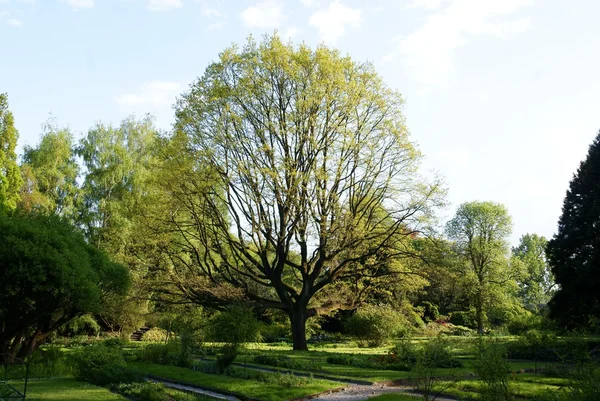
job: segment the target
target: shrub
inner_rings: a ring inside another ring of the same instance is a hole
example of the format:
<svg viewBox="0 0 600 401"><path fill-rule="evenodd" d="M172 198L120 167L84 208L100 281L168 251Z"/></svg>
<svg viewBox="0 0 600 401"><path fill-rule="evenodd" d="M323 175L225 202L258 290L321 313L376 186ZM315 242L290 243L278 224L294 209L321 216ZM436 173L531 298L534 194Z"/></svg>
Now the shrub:
<svg viewBox="0 0 600 401"><path fill-rule="evenodd" d="M167 341L168 333L166 330L156 327L154 327L149 330L145 332L142 336L141 340L145 342L165 342Z"/></svg>
<svg viewBox="0 0 600 401"><path fill-rule="evenodd" d="M475 317L475 313L474 309L469 311L460 311L452 312L450 316L450 323L458 326L462 326L470 328L476 328L477 326Z"/></svg>
<svg viewBox="0 0 600 401"><path fill-rule="evenodd" d="M480 338L477 348L477 357L475 365L475 369L477 374L483 382L480 399L486 401L510 401L514 398L511 392L509 378L510 365L507 359L507 351L500 343L494 342L486 343Z"/></svg>
<svg viewBox="0 0 600 401"><path fill-rule="evenodd" d="M138 359L144 361L155 363L185 367L191 366L191 354L189 348L182 345L181 341L172 340L167 343L159 344L149 344L138 350L137 355Z"/></svg>
<svg viewBox="0 0 600 401"><path fill-rule="evenodd" d="M260 324L255 318L251 309L238 305L232 305L222 312L217 313L210 319L208 330L209 336L212 341L229 343L230 344L238 344L246 342L253 342L260 341Z"/></svg>
<svg viewBox="0 0 600 401"><path fill-rule="evenodd" d="M367 305L356 312L346 323L346 330L359 340L359 345L366 344L371 347L379 346L398 334L404 320L401 315L388 306L379 306Z"/></svg>
<svg viewBox="0 0 600 401"><path fill-rule="evenodd" d="M76 378L98 385L106 385L118 383L123 383L135 381L141 381L140 374L134 370L127 368L125 361L120 349L101 345L95 345L85 348L81 351L73 355L73 360L76 371Z"/></svg>
<svg viewBox="0 0 600 401"><path fill-rule="evenodd" d="M238 355L238 349L237 345L226 345L222 347L221 352L217 357L216 362L216 366L218 373L222 373L233 364Z"/></svg>
<svg viewBox="0 0 600 401"><path fill-rule="evenodd" d="M87 314L72 320L58 329L58 334L64 336L72 337L78 335L97 336L101 329L101 327L91 315Z"/></svg>
<svg viewBox="0 0 600 401"><path fill-rule="evenodd" d="M117 348L121 348L125 346L127 343L126 341L118 337L112 337L103 341L102 344L103 345L107 347Z"/></svg>
<svg viewBox="0 0 600 401"><path fill-rule="evenodd" d="M315 360L307 360L309 361L292 359L287 356L283 355L276 355L261 354L253 356L252 360L253 363L272 366L277 367L288 369L304 370L311 371L322 370L321 366L316 364Z"/></svg>
<svg viewBox="0 0 600 401"><path fill-rule="evenodd" d="M163 385L157 383L147 382L139 382L135 383L124 383L113 387L113 390L127 397L142 401L170 401L171 397L167 393Z"/></svg>

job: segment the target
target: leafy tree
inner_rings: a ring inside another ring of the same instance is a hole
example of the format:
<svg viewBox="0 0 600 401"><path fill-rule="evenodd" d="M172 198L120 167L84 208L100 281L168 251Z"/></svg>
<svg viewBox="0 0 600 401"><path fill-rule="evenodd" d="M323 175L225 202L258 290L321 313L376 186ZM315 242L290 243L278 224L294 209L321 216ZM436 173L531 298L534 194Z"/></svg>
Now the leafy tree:
<svg viewBox="0 0 600 401"><path fill-rule="evenodd" d="M232 47L221 53L219 61L209 66L204 74L178 101L176 130L187 137L187 151L196 161L194 170L206 169L214 181L209 190L199 188L203 183L179 186L177 194L183 206L171 221L186 240L180 242L182 254L191 256L174 261L183 269L194 271L210 283L234 287L259 307L284 310L290 319L295 350L307 349L305 328L307 319L354 303L383 275L390 274L389 261L407 254L406 240L422 227L439 193L438 185L427 185L417 173L419 153L410 141L403 117L401 96L386 86L370 64L355 62L321 45L314 51L303 45L297 47L283 44L276 35L256 44L251 38L243 49Z"/></svg>
<svg viewBox="0 0 600 401"><path fill-rule="evenodd" d="M124 293L129 283L127 271L120 265L111 262L107 255L88 245L81 234L69 224L54 216L29 215L0 218L0 353L26 357L47 337L62 325L83 314L100 311L105 297L113 293Z"/></svg>
<svg viewBox="0 0 600 401"><path fill-rule="evenodd" d="M463 260L462 270L466 280L470 281L472 288L471 299L476 312L476 322L479 333L483 334L486 318L486 309L492 304L494 299L505 295L509 285L515 283L515 279L521 272L522 265L516 260L509 260L509 249L507 240L512 230L511 218L503 205L491 202L471 202L460 205L454 218L447 223L447 234L455 243L456 250Z"/></svg>
<svg viewBox="0 0 600 401"><path fill-rule="evenodd" d="M550 265L559 288L550 302L550 314L565 328L589 327L597 323L600 316L600 293L598 289L600 285L600 200L600 132L589 148L586 160L582 161L570 184L564 202L557 233L549 242L547 250Z"/></svg>
<svg viewBox="0 0 600 401"><path fill-rule="evenodd" d="M360 342L365 343L371 347L381 346L388 340L398 335L401 329L411 325L405 317L387 305L365 305L357 310L355 314L350 317L346 323L345 327L348 333L356 337Z"/></svg>
<svg viewBox="0 0 600 401"><path fill-rule="evenodd" d="M45 125L46 132L42 136L39 145L34 148L26 146L23 155L21 169L24 180L24 184L21 190L21 208L27 211L34 211L47 214L54 214L62 216L74 222L79 211L78 204L80 192L77 182L79 167L75 158L73 137L69 129L59 129L50 122Z"/></svg>
<svg viewBox="0 0 600 401"><path fill-rule="evenodd" d="M520 239L519 245L511 250L513 255L522 261L527 271L523 279L519 281L519 296L526 305L535 305L546 304L551 297L554 286L554 280L546 259L546 249L548 241L542 236L535 234L525 234Z"/></svg>
<svg viewBox="0 0 600 401"><path fill-rule="evenodd" d="M19 192L22 182L17 162L17 157L15 150L18 138L18 133L14 125L14 118L12 113L9 109L7 94L0 94L0 213L13 210L16 208L19 198Z"/></svg>
<svg viewBox="0 0 600 401"><path fill-rule="evenodd" d="M147 177L151 172L153 160L153 147L158 137L151 116L138 120L132 117L126 119L117 127L99 123L90 129L77 148L77 153L82 159L86 174L82 187L82 211L79 222L84 226L88 241L113 256L116 261L128 267L132 276L133 284L127 297L117 296L107 300L107 306L100 316L102 323L112 330L125 331L132 330L144 323L143 314L147 312L147 300L150 290L146 284L145 250L138 247L138 242L145 240L140 235L138 219L146 190Z"/></svg>

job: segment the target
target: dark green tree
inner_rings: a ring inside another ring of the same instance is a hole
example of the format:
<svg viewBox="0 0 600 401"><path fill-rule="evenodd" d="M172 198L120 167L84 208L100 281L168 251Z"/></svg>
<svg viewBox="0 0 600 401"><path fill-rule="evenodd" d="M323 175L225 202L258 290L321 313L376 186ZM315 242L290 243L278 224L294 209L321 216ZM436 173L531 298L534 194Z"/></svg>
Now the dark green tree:
<svg viewBox="0 0 600 401"><path fill-rule="evenodd" d="M7 94L0 94L0 213L13 210L16 208L19 198L19 192L22 184L22 180L17 162L17 157L15 150L18 138L18 133L14 125L14 118L12 113L9 109Z"/></svg>
<svg viewBox="0 0 600 401"><path fill-rule="evenodd" d="M570 329L580 327L584 328L597 323L600 318L600 159L600 132L589 148L586 160L582 161L569 186L564 202L557 233L549 243L547 249L549 262L559 288L550 302L551 316L557 320L562 327Z"/></svg>
<svg viewBox="0 0 600 401"><path fill-rule="evenodd" d="M26 357L47 337L62 325L83 314L101 311L104 299L111 294L125 292L129 284L129 277L125 268L110 261L107 255L88 245L81 234L70 224L55 216L27 215L0 218L0 354Z"/></svg>

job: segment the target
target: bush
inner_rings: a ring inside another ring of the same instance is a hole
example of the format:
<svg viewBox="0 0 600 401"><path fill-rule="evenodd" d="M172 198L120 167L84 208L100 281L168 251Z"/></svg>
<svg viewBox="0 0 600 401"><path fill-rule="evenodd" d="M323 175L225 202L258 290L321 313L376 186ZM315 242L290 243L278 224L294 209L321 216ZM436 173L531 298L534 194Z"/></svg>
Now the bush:
<svg viewBox="0 0 600 401"><path fill-rule="evenodd" d="M480 391L480 399L486 401L510 401L514 398L511 392L509 380L510 365L507 359L507 354L506 350L500 343L494 342L485 343L481 338L477 346L477 357L475 365L475 369L477 374L484 383Z"/></svg>
<svg viewBox="0 0 600 401"><path fill-rule="evenodd" d="M165 342L167 341L168 333L166 330L156 327L154 327L149 330L145 332L142 336L141 340L145 342Z"/></svg>
<svg viewBox="0 0 600 401"><path fill-rule="evenodd" d="M222 373L233 364L238 355L238 347L235 345L226 345L222 347L221 353L217 357L216 362L216 366L218 373Z"/></svg>
<svg viewBox="0 0 600 401"><path fill-rule="evenodd" d="M189 348L182 345L181 341L172 340L167 343L159 344L149 344L137 351L137 358L140 360L155 363L185 367L191 366L191 356Z"/></svg>
<svg viewBox="0 0 600 401"><path fill-rule="evenodd" d="M167 393L163 385L157 383L147 382L139 382L133 383L120 384L113 387L113 390L129 398L132 398L141 401L170 401L171 397Z"/></svg>
<svg viewBox="0 0 600 401"><path fill-rule="evenodd" d="M321 366L316 364L315 360L302 360L292 359L287 356L283 355L277 355L259 354L261 355L256 355L252 358L252 362L258 364L266 365L288 369L305 370L309 371L313 371L322 370Z"/></svg>
<svg viewBox="0 0 600 401"><path fill-rule="evenodd" d="M68 376L73 373L73 368L69 362L66 354L57 346L46 346L35 351L28 359L29 365L29 378L43 378Z"/></svg>
<svg viewBox="0 0 600 401"><path fill-rule="evenodd" d="M133 381L140 381L143 379L137 371L127 368L125 361L120 349L113 347L109 347L102 345L92 345L73 355L73 360L76 371L76 378L80 380L103 386L111 384L132 382Z"/></svg>
<svg viewBox="0 0 600 401"><path fill-rule="evenodd" d="M59 335L71 337L79 335L95 336L98 335L101 329L100 325L97 322L91 315L87 314L72 320L58 329L58 333Z"/></svg>
<svg viewBox="0 0 600 401"><path fill-rule="evenodd" d="M232 305L225 310L214 315L209 322L208 332L211 340L217 342L223 342L231 344L238 344L246 342L253 342L260 341L260 324L255 318L251 309L238 305Z"/></svg>
<svg viewBox="0 0 600 401"><path fill-rule="evenodd" d="M353 316L349 318L345 325L347 332L359 340L359 345L366 344L371 347L379 346L383 344L391 338L397 335L402 326L405 319L398 313L388 306L379 306L367 305L356 312Z"/></svg>
<svg viewBox="0 0 600 401"><path fill-rule="evenodd" d="M474 309L469 311L458 311L450 313L450 323L458 326L462 326L470 328L476 328L477 326L475 317L475 313Z"/></svg>

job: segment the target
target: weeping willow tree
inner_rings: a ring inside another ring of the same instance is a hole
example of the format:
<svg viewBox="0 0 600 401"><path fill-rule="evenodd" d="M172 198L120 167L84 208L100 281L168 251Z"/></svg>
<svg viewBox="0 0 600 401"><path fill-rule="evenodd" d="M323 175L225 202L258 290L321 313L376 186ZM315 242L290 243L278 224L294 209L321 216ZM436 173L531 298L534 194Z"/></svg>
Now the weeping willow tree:
<svg viewBox="0 0 600 401"><path fill-rule="evenodd" d="M425 225L442 192L437 182L429 184L417 173L420 154L410 140L402 112L403 101L399 93L387 87L369 63L358 63L323 46L313 50L304 45L285 44L275 35L257 43L251 39L243 48L231 47L222 52L220 56L177 102L174 140L181 148L172 155L161 184L163 203L169 205L169 212L159 214L162 227L168 227L170 246L164 246L178 289L196 299L236 293L261 308L280 309L290 317L294 350L306 350L306 322L310 317L355 305L383 280L391 280L402 268L401 258L410 255L410 241ZM193 278L205 284L204 292L194 289Z"/></svg>

